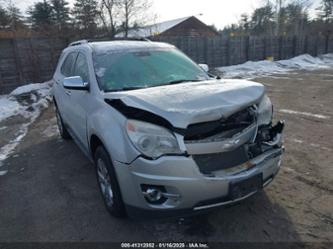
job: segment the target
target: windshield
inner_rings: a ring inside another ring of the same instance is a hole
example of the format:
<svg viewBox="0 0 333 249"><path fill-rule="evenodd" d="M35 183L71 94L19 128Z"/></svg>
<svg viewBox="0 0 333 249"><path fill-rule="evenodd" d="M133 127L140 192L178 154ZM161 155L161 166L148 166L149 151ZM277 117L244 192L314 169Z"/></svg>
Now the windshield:
<svg viewBox="0 0 333 249"><path fill-rule="evenodd" d="M209 76L197 65L185 55L176 49L168 49L166 50L160 50L133 52L115 53L107 53L99 55L94 55L94 62L95 72L101 89L105 91L116 91L136 89L179 83L190 81L200 81L209 79Z"/></svg>

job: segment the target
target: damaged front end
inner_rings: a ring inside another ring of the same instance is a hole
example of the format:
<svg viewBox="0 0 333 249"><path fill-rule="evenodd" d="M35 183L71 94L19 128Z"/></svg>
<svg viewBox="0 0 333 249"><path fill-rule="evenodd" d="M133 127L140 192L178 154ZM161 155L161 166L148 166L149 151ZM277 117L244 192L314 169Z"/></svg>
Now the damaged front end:
<svg viewBox="0 0 333 249"><path fill-rule="evenodd" d="M219 176L232 175L237 174L255 167L266 160L276 157L281 156L283 151L282 134L284 127L284 122L280 121L273 127L272 124L266 125L258 125L258 116L256 106L252 106L234 114L230 117L224 120L217 122L211 122L189 126L184 138L185 144L188 154L192 156L202 174L210 177Z"/></svg>
<svg viewBox="0 0 333 249"><path fill-rule="evenodd" d="M255 104L236 112L228 117L213 121L188 125L186 129L174 127L169 120L152 112L129 106L119 99L105 99L105 102L115 108L129 119L136 120L163 127L179 135L180 143L184 144L184 153L181 155L186 155L193 158L201 173L207 176L216 176L233 175L252 168L264 161L270 158L279 156L283 153L282 135L284 128L284 122L280 121L274 126L272 124L272 106L267 96L264 96L259 104ZM148 159L156 159L160 156L152 157L141 155ZM266 110L266 118L263 119L262 110ZM267 108L262 108L264 102Z"/></svg>
<svg viewBox="0 0 333 249"><path fill-rule="evenodd" d="M127 135L139 154L135 160L130 163L131 167L118 167L124 179L128 179L127 169L135 180L127 182L140 183L139 193L135 195L129 193L128 203L135 207L140 202L142 209L150 211L183 212L196 212L240 201L254 194L270 183L279 171L283 149L282 135L285 124L281 121L272 126L272 106L267 96L263 96L262 98L245 106L234 106L227 116L221 109L222 119L198 123L189 123L184 127L175 127L173 120L154 112L136 105L129 106L121 100L104 100L110 105L117 110L127 118L126 123ZM137 197L143 196L143 202L131 200ZM156 154L156 148L160 150Z"/></svg>

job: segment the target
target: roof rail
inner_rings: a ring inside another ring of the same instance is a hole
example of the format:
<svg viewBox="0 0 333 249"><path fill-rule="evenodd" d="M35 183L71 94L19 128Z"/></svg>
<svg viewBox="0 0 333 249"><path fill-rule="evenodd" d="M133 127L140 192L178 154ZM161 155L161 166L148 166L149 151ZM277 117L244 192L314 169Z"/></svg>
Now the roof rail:
<svg viewBox="0 0 333 249"><path fill-rule="evenodd" d="M121 37L115 37L110 39L106 38L99 38L91 39L87 40L87 39L75 41L70 43L68 46L70 47L72 46L76 46L84 44L88 44L90 42L94 42L111 41L143 41L150 42L152 41L147 38L143 37L127 37L129 38Z"/></svg>
<svg viewBox="0 0 333 249"><path fill-rule="evenodd" d="M128 38L124 37L117 37L110 39L113 40L117 40L115 41L120 40L120 41L123 40L138 41L144 41L151 42L151 40L147 38L138 36L139 37L126 37Z"/></svg>
<svg viewBox="0 0 333 249"><path fill-rule="evenodd" d="M89 43L88 42L88 40L77 40L79 41L75 41L69 44L69 46L75 46L85 44Z"/></svg>

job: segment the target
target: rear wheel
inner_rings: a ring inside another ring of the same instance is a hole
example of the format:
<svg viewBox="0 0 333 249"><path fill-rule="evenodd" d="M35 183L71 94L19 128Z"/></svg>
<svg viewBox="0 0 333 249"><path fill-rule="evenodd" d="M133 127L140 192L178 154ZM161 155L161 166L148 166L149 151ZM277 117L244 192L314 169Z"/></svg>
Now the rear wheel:
<svg viewBox="0 0 333 249"><path fill-rule="evenodd" d="M71 137L68 131L63 122L59 111L57 107L56 108L56 116L58 129L60 134L63 139L67 140L71 139Z"/></svg>
<svg viewBox="0 0 333 249"><path fill-rule="evenodd" d="M116 176L115 171L110 158L107 152L102 145L96 149L95 156L96 174L101 193L105 204L108 210L113 216L118 217L126 217L126 213L124 205L122 199L119 184Z"/></svg>

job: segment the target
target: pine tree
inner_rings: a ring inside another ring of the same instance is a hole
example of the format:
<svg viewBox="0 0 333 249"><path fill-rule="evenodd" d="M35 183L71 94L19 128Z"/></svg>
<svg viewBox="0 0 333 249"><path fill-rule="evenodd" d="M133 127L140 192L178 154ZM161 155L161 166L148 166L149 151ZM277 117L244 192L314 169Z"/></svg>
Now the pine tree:
<svg viewBox="0 0 333 249"><path fill-rule="evenodd" d="M0 6L0 29L8 28L10 23L10 18L6 10Z"/></svg>
<svg viewBox="0 0 333 249"><path fill-rule="evenodd" d="M77 0L74 4L73 12L72 13L79 29L83 30L85 36L93 36L96 32L97 25L96 21L99 16L99 12L97 8L98 6L97 1L93 0Z"/></svg>
<svg viewBox="0 0 333 249"><path fill-rule="evenodd" d="M30 15L30 19L32 24L32 27L37 30L41 30L47 28L53 24L52 16L53 14L53 10L51 5L45 0L43 2L39 2L35 3L33 7L28 10L28 14Z"/></svg>
<svg viewBox="0 0 333 249"><path fill-rule="evenodd" d="M308 24L309 20L309 15L307 9L299 3L290 3L284 8L285 16L285 31L289 34L297 35L299 36L304 34L305 32L305 26Z"/></svg>
<svg viewBox="0 0 333 249"><path fill-rule="evenodd" d="M267 34L271 35L273 33L274 23L274 13L271 5L267 4L266 6L255 9L255 10L252 15L251 20L251 24L252 30L254 34L261 35Z"/></svg>
<svg viewBox="0 0 333 249"><path fill-rule="evenodd" d="M52 15L52 19L54 23L54 25L56 25L59 31L63 31L67 26L70 20L69 11L68 2L64 0L51 0L51 5L53 10Z"/></svg>
<svg viewBox="0 0 333 249"><path fill-rule="evenodd" d="M333 0L322 0L321 4L319 8L320 12L319 16L325 23L329 23L333 22Z"/></svg>
<svg viewBox="0 0 333 249"><path fill-rule="evenodd" d="M23 17L19 8L17 8L11 1L7 8L7 10L9 18L10 24L10 28L13 30L17 30L25 27L23 20Z"/></svg>
<svg viewBox="0 0 333 249"><path fill-rule="evenodd" d="M240 19L239 26L243 33L244 32L245 34L249 34L248 33L250 26L250 20L249 16L245 13L243 14L242 14Z"/></svg>

